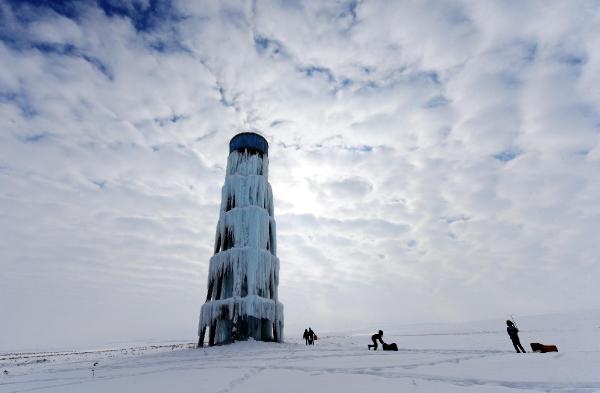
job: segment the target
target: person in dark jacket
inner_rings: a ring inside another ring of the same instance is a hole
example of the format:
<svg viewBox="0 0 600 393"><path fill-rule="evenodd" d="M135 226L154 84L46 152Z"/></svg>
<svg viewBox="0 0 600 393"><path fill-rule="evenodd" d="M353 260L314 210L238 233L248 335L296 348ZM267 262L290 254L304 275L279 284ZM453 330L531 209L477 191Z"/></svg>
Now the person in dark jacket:
<svg viewBox="0 0 600 393"><path fill-rule="evenodd" d="M519 331L512 321L508 320L506 322L507 328L507 332L510 338L517 353L520 353L521 350L524 354L526 352L522 346L520 342L520 340L518 334Z"/></svg>
<svg viewBox="0 0 600 393"><path fill-rule="evenodd" d="M377 350L378 346L377 341L379 341L382 345L385 344L382 339L383 333L382 329L381 331L380 329L377 334L372 335L372 339L373 343L372 345L368 345L368 349L370 350L372 346L374 350Z"/></svg>
<svg viewBox="0 0 600 393"><path fill-rule="evenodd" d="M306 328L303 334L303 338L305 339L305 345L309 345L309 333L307 329Z"/></svg>
<svg viewBox="0 0 600 393"><path fill-rule="evenodd" d="M308 335L309 339L308 338L309 345L314 345L314 338L315 334L313 330L309 327L308 331Z"/></svg>

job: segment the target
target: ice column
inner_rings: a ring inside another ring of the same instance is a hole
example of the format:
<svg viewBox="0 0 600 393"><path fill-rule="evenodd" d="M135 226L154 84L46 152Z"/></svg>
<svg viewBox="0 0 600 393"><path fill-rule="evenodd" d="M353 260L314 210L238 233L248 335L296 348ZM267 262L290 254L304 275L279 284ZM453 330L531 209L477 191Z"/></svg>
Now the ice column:
<svg viewBox="0 0 600 393"><path fill-rule="evenodd" d="M198 333L199 337L198 346L203 346L207 329L209 329L208 345L212 346L250 338L257 340L283 342L283 306L278 300L279 260L276 254L276 229L273 211L272 191L268 179L268 145L266 139L255 133L239 133L231 139L225 181L222 191L219 221L217 225L214 253L210 260L206 301L201 307Z"/></svg>

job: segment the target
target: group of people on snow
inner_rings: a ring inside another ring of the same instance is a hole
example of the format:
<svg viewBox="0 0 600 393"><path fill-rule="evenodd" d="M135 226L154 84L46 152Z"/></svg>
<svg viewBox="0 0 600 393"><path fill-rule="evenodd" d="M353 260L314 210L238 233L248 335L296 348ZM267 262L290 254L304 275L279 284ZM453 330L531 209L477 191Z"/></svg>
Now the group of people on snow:
<svg viewBox="0 0 600 393"><path fill-rule="evenodd" d="M507 332L517 353L524 353L526 352L520 342L518 334L519 331L513 321L507 319L506 323L507 327ZM381 343L383 350L393 350L398 351L396 343L388 344L383 341L383 331L379 330L377 333L372 335L371 339L373 343L368 345L368 349L378 350L378 342ZM317 336L310 327L304 331L303 338L305 341L305 345L314 345L314 341L317 340Z"/></svg>
<svg viewBox="0 0 600 393"><path fill-rule="evenodd" d="M315 332L309 327L308 329L305 329L303 336L304 341L305 339L305 345L314 345L314 341L318 339L318 338Z"/></svg>

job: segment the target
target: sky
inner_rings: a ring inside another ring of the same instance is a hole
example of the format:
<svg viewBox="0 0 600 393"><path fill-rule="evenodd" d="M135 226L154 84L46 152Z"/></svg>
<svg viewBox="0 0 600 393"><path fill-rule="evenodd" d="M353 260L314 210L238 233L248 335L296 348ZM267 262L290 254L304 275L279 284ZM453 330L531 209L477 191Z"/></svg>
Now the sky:
<svg viewBox="0 0 600 393"><path fill-rule="evenodd" d="M600 267L600 7L599 1L99 1L0 1L0 351L111 346L138 340L196 340L199 309L204 301L230 137L241 131L261 132L269 142L269 179L274 191L279 257L281 262L279 296L285 307L286 337L296 337L309 325L317 332L415 323L498 319L500 326L507 317L598 308Z"/></svg>

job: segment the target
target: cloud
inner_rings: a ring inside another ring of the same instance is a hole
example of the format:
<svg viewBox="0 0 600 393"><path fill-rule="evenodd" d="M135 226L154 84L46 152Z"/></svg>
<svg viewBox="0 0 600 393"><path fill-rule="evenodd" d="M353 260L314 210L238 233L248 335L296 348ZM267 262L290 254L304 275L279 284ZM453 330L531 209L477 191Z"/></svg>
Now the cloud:
<svg viewBox="0 0 600 393"><path fill-rule="evenodd" d="M393 324L416 321L500 318L512 313L536 313L596 307L599 247L594 236L599 230L600 93L597 88L600 53L599 8L595 2L568 3L442 2L215 2L161 1L49 3L0 2L0 230L2 316L0 349L104 345L110 341L155 338L193 339L198 310L203 301L230 136L241 130L261 130L270 142L270 180L274 190L281 274L280 295L285 305L288 334L307 323L320 331L370 323Z"/></svg>

